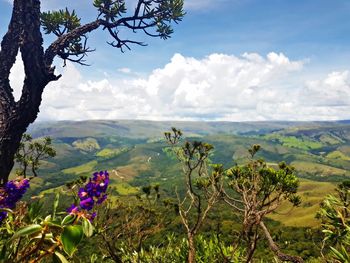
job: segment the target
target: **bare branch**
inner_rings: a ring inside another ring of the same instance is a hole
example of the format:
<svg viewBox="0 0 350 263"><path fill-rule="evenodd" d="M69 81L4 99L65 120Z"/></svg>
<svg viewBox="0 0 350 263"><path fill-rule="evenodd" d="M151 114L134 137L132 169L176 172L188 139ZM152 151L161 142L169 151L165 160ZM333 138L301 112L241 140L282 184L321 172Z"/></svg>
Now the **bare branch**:
<svg viewBox="0 0 350 263"><path fill-rule="evenodd" d="M268 241L270 248L281 261L287 261L295 263L302 263L304 262L302 258L298 256L294 256L286 254L280 251L279 247L276 245L271 236L268 230L263 221L261 221L260 224L259 224L264 233L266 238Z"/></svg>

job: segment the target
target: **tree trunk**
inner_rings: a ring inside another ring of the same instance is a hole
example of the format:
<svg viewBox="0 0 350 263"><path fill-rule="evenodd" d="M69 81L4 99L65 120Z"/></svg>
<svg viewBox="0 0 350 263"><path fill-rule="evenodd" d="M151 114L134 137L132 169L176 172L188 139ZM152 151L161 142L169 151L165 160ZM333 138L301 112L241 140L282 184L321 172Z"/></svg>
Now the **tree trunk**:
<svg viewBox="0 0 350 263"><path fill-rule="evenodd" d="M302 263L304 262L302 258L298 256L294 256L282 253L279 248L273 240L268 230L262 220L260 223L260 227L261 227L268 241L270 248L274 253L282 262L286 261L296 263Z"/></svg>
<svg viewBox="0 0 350 263"><path fill-rule="evenodd" d="M0 129L0 180L0 184L3 185L8 181L8 177L13 167L14 163L14 156L19 146L21 140L22 134L26 131L24 130L11 129L11 125L6 125L8 123L5 123L5 127L1 126Z"/></svg>
<svg viewBox="0 0 350 263"><path fill-rule="evenodd" d="M188 263L195 263L196 261L195 257L196 253L194 237L194 235L190 233L188 235L189 250L188 248Z"/></svg>
<svg viewBox="0 0 350 263"><path fill-rule="evenodd" d="M252 263L253 261L253 256L255 252L258 240L258 232L257 227L251 226L247 229L246 235L248 246L248 250L247 254L246 263Z"/></svg>
<svg viewBox="0 0 350 263"><path fill-rule="evenodd" d="M30 123L34 122L37 116L41 102L42 94L45 87L49 82L58 79L54 74L54 69L49 65L45 64L42 36L40 30L40 0L14 0L13 11L8 31L5 35L1 43L0 60L0 184L2 185L6 183L14 164L14 155L18 148L22 135L26 130ZM10 71L15 61L19 49L21 51L25 74L21 97L19 101L15 102L10 85L9 80Z"/></svg>

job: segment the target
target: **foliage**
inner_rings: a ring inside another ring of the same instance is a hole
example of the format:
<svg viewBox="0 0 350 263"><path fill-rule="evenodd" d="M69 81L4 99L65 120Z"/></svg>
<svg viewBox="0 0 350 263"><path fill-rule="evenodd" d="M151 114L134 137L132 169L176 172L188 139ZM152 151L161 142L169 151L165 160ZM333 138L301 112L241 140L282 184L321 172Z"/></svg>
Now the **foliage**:
<svg viewBox="0 0 350 263"><path fill-rule="evenodd" d="M130 251L127 247L122 247L121 250L123 253L123 262L129 262L134 263L138 262L149 263L159 263L166 262L179 263L187 261L188 247L188 240L184 238L177 238L173 235L169 235L164 239L162 243L155 246L151 246L147 249L143 249L138 253L135 251ZM209 262L216 263L223 263L221 262L231 263L242 262L243 258L243 251L241 250L234 252L232 246L226 245L216 236L210 236L208 239L201 235L197 235L195 240L197 253L196 256L195 261L199 263L205 263Z"/></svg>
<svg viewBox="0 0 350 263"><path fill-rule="evenodd" d="M149 237L159 232L159 230L170 223L165 215L164 207L160 201L160 192L159 185L149 185L143 187L140 193L127 203L117 199L116 201L109 201L107 206L102 210L99 211L99 216L97 220L97 228L99 243L103 244L100 248L103 257L112 259L116 262L122 262L132 255L133 258L141 258L144 252L144 244Z"/></svg>
<svg viewBox="0 0 350 263"><path fill-rule="evenodd" d="M177 23L181 21L184 15L183 6L183 0L155 0L147 1L141 0L137 1L136 7L131 17L126 16L127 12L127 8L124 0L94 0L93 5L97 11L97 21L91 23L96 23L96 26L101 25L105 28L114 40L108 43L113 47L120 48L123 53L125 48L130 49L130 44L146 45L142 42L120 38L119 27L123 27L128 28L135 32L138 30L143 31L146 35L163 39L168 39L174 31L171 25L172 22ZM71 33L74 37L64 43L58 52L57 55L65 61L67 60L79 63L85 65L83 58L90 52L95 51L87 46L88 37L83 27L88 25L81 25L81 20L77 15L75 10L70 11L66 8L65 10L43 12L41 15L41 23L45 34L53 34L59 38ZM79 29L84 32L78 34Z"/></svg>
<svg viewBox="0 0 350 263"><path fill-rule="evenodd" d="M330 195L322 202L320 211L318 212L317 217L321 220L324 237L323 244L323 249L329 248L328 255L323 255L327 258L331 258L335 262L347 263L350 262L350 189L350 181L344 181L343 183L339 184L336 190L338 196Z"/></svg>
<svg viewBox="0 0 350 263"><path fill-rule="evenodd" d="M48 158L56 156L56 152L52 146L52 140L49 136L42 139L33 140L32 136L28 134L23 134L21 142L19 147L15 155L15 160L19 167L16 172L17 175L26 178L28 174L28 169L30 169L31 173L34 177L38 176L37 172L40 165L40 161Z"/></svg>
<svg viewBox="0 0 350 263"><path fill-rule="evenodd" d="M84 188L80 188L77 199L80 199L80 206L72 206L65 212L56 212L59 205L59 194L57 193L53 205L51 214L44 216L41 210L42 206L38 202L30 203L22 202L18 204L15 210L6 210L10 214L4 221L0 229L1 240L0 238L1 253L0 258L1 262L23 262L24 260L28 262L40 262L45 258L51 257L54 262L68 262L67 258L72 258L76 251L84 236L89 237L93 236L94 230L93 221L97 212L91 212L96 198L96 203L100 205L106 198L105 192L108 186L108 172L100 172L94 174ZM16 190L20 192L20 196L23 196L23 189L27 188L27 179L24 179L14 186L16 186ZM8 184L14 184L11 180Z"/></svg>

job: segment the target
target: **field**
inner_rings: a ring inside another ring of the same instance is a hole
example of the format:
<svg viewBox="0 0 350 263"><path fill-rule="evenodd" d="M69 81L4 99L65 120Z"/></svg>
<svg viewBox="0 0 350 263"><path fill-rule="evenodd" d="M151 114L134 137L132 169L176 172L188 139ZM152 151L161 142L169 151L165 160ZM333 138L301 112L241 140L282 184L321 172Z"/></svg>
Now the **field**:
<svg viewBox="0 0 350 263"><path fill-rule="evenodd" d="M299 191L298 192L302 199L302 204L298 207L294 208L287 202L283 203L281 207L273 214L269 217L274 220L281 222L285 225L294 227L298 226L311 227L319 226L320 222L314 217L319 209L321 200L328 194L334 193L334 190L336 186L334 183L324 182L317 182L309 180L301 179Z"/></svg>

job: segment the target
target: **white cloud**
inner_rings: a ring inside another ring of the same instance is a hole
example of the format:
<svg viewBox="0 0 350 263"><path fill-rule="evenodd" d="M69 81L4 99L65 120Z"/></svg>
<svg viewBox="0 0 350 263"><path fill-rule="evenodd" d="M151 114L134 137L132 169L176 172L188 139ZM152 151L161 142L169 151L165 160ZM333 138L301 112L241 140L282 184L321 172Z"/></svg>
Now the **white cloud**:
<svg viewBox="0 0 350 263"><path fill-rule="evenodd" d="M13 92L14 96L16 100L20 100L19 99L21 95L21 89L23 85L24 77L24 68L22 59L20 54L19 52L16 58L16 62L11 71L9 81L10 79L10 84L14 91Z"/></svg>
<svg viewBox="0 0 350 263"><path fill-rule="evenodd" d="M304 102L314 106L346 106L350 105L350 78L349 71L344 71L342 72L333 72L329 74L325 79L309 81L305 84L305 88L300 93L301 98L313 98L310 100Z"/></svg>
<svg viewBox="0 0 350 263"><path fill-rule="evenodd" d="M231 55L219 54L212 54L202 59L197 59L175 54L169 63L162 68L156 69L146 78L128 76L123 79L113 79L113 76L105 75L103 79L96 81L86 79L73 64L69 64L63 70L63 76L59 81L51 83L45 90L39 118L43 120L51 120L112 119L194 120L218 120L235 121L258 120L325 120L350 119L350 71L333 72L325 76L321 76L317 79L307 79L299 77L307 73L303 66L305 61L293 61L283 54L271 53L264 57L255 53L246 53L239 57ZM20 63L17 63L13 71L17 78L21 74ZM128 73L130 69L119 69Z"/></svg>

